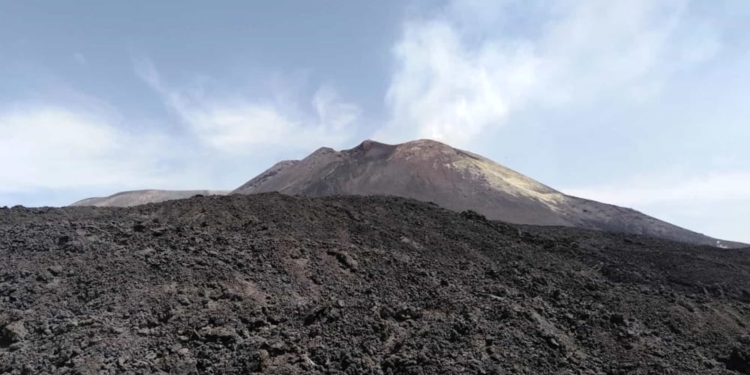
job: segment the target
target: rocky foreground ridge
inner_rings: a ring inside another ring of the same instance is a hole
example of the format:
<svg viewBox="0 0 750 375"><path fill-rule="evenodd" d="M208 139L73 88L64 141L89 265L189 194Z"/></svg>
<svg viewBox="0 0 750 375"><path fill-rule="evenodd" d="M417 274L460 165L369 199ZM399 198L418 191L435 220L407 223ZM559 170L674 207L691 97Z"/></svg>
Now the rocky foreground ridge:
<svg viewBox="0 0 750 375"><path fill-rule="evenodd" d="M73 207L58 209L0 209L0 374L661 374L750 374L750 250L696 246L646 237L558 227L532 227L489 222L474 212L455 213L434 205L401 198L371 197L309 198L270 194L200 197L128 208Z"/></svg>

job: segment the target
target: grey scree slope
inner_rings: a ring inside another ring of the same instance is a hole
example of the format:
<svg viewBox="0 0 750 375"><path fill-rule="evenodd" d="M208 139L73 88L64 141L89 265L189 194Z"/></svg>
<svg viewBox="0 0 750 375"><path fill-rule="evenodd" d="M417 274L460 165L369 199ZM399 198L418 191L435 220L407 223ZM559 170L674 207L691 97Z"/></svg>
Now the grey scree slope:
<svg viewBox="0 0 750 375"><path fill-rule="evenodd" d="M71 206L85 206L108 207L129 207L151 203L155 203L172 200L188 198L197 195L226 195L229 191L195 190L136 190L117 193L108 197L102 197L88 198L71 204Z"/></svg>

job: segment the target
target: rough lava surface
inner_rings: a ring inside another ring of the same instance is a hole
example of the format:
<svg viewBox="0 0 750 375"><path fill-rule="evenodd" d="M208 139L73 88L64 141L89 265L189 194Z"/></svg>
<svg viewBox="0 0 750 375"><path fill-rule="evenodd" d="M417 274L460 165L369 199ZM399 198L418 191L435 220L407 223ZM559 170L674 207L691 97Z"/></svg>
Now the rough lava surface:
<svg viewBox="0 0 750 375"><path fill-rule="evenodd" d="M640 236L562 227L536 227L493 222L472 211L457 213L431 204L395 197L296 197L273 193L265 194L197 197L129 208L91 207L0 209L0 374L641 374L750 374L750 249L720 249Z"/></svg>
<svg viewBox="0 0 750 375"><path fill-rule="evenodd" d="M291 195L320 196L351 195L384 195L410 198L433 203L455 211L474 210L490 219L520 224L567 226L648 235L685 242L723 247L743 247L748 245L718 240L668 223L630 209L566 195L484 157L431 140L422 140L396 145L389 145L367 140L351 150L337 151L330 148L322 148L300 161L285 161L277 164L234 191L238 195L273 191Z"/></svg>

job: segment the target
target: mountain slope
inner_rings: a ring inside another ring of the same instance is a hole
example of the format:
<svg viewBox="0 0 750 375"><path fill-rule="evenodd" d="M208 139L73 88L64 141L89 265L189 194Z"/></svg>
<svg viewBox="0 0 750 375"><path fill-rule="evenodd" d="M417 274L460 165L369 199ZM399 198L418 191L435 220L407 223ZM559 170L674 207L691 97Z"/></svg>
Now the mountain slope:
<svg viewBox="0 0 750 375"><path fill-rule="evenodd" d="M232 194L249 194L275 191L291 195L320 196L343 195L389 195L433 202L454 211L473 210L491 219L520 224L569 226L655 236L689 243L738 247L742 244L720 241L670 224L633 210L566 195L481 156L430 140L421 140L397 145L389 145L367 140L353 149L340 151L322 147L301 161L286 161L279 163L235 190Z"/></svg>
<svg viewBox="0 0 750 375"><path fill-rule="evenodd" d="M106 197L87 198L69 205L72 206L86 206L109 207L128 207L151 203L155 203L172 200L188 198L197 195L224 195L228 193L227 191L195 190L138 190L136 191L130 191L122 192Z"/></svg>

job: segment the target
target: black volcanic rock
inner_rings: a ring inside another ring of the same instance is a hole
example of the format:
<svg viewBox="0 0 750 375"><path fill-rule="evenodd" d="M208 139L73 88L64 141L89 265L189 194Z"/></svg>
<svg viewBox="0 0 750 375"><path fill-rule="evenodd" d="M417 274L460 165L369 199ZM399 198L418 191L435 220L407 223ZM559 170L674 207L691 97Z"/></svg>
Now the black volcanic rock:
<svg viewBox="0 0 750 375"><path fill-rule="evenodd" d="M519 224L546 225L557 225L647 235L691 243L725 247L739 247L747 245L717 240L667 223L634 210L566 195L479 155L457 149L435 141L423 140L396 145L389 145L367 140L353 149L338 152L329 148L322 148L300 161L288 161L278 164L235 190L233 194L248 194L266 192L279 192L290 195L321 196L346 195L383 195L403 197L434 203L455 211L472 210L490 219Z"/></svg>
<svg viewBox="0 0 750 375"><path fill-rule="evenodd" d="M0 210L0 374L616 374L747 374L750 315L750 249L719 249L639 236L561 227L535 227L487 221L477 212L456 213L427 203L392 197L292 197L274 193L193 198L127 208L70 207Z"/></svg>

